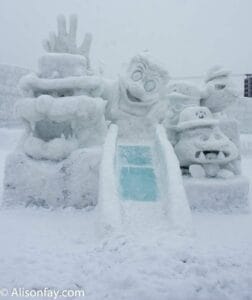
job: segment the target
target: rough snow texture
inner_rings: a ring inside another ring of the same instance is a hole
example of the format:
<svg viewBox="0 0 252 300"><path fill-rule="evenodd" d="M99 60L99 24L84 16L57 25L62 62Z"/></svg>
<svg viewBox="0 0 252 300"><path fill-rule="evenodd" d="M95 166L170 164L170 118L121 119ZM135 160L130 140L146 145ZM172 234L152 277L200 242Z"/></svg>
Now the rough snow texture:
<svg viewBox="0 0 252 300"><path fill-rule="evenodd" d="M166 137L166 133L164 127L158 124L156 134L156 148L158 152L159 168L161 168L162 172L160 180L161 180L164 190L162 195L164 208L166 212L168 217L167 221L171 222L171 226L183 232L189 232L192 228L191 217L191 213L189 207L188 202L183 185L182 175L181 175L179 163L172 146Z"/></svg>
<svg viewBox="0 0 252 300"><path fill-rule="evenodd" d="M50 95L61 97L70 92L69 96L80 95L87 94L91 96L99 96L101 93L101 82L100 78L91 76L86 76L80 77L74 76L70 76L66 78L57 78L47 79L38 77L35 73L31 73L21 79L20 84L20 88L23 90L24 94L30 97L38 96L43 94Z"/></svg>
<svg viewBox="0 0 252 300"><path fill-rule="evenodd" d="M21 98L22 94L18 87L18 83L21 77L27 74L28 70L19 67L7 65L0 65L0 126L20 126L20 121L16 117L14 112L14 108L15 104L19 98Z"/></svg>
<svg viewBox="0 0 252 300"><path fill-rule="evenodd" d="M49 54L42 56L39 60L39 70L40 74L39 74L41 78L61 78L78 76L82 76L87 74L87 61L85 57L80 55L67 54L61 53L60 54L56 53L51 53L53 54Z"/></svg>
<svg viewBox="0 0 252 300"><path fill-rule="evenodd" d="M220 179L212 178L204 179L199 179L184 177L184 184L191 209L196 211L203 212L213 212L232 213L247 212L249 209L248 195L249 191L249 180L243 177L238 176L228 179Z"/></svg>
<svg viewBox="0 0 252 300"><path fill-rule="evenodd" d="M245 157L246 156L250 156L252 153L252 135L248 134L242 134L241 137L240 146L241 150L241 154Z"/></svg>
<svg viewBox="0 0 252 300"><path fill-rule="evenodd" d="M224 69L220 66L216 66L211 68L206 75L205 82L205 86L202 99L201 100L201 105L207 107L214 113L221 112L236 102L238 98L238 94L232 81L230 77L230 72Z"/></svg>
<svg viewBox="0 0 252 300"><path fill-rule="evenodd" d="M101 233L108 231L120 230L121 224L121 215L119 199L118 193L118 189L115 166L116 152L117 139L118 133L118 128L116 125L112 124L109 129L103 148L103 151L101 163L99 171L100 176L99 179L99 191L98 206L97 208L100 214L99 218L99 222Z"/></svg>
<svg viewBox="0 0 252 300"><path fill-rule="evenodd" d="M252 99L250 98L243 97L239 98L237 102L226 110L227 115L237 120L240 132L243 133L247 134L252 133Z"/></svg>
<svg viewBox="0 0 252 300"><path fill-rule="evenodd" d="M99 169L102 150L96 147L96 148L83 149L75 151L68 158L61 162L39 161L30 158L22 152L14 152L7 157L5 168L4 191L4 205L9 206L31 206L54 207L65 207L72 206L77 208L81 208L90 205L94 205L97 203L98 193Z"/></svg>
<svg viewBox="0 0 252 300"><path fill-rule="evenodd" d="M167 128L171 126L177 125L177 124L179 120L180 113L187 107L192 106L199 106L200 103L201 93L199 89L196 86L186 82L173 82L168 85L167 89L168 105L169 103L168 110L166 113L166 117L164 121L165 127Z"/></svg>
<svg viewBox="0 0 252 300"><path fill-rule="evenodd" d="M207 107L189 107L180 113L179 122L177 126L178 134L178 141L175 145L175 152L178 157L181 167L185 170L189 168L189 173L193 176L199 177L193 170L191 166L199 164L204 169L206 177L231 177L240 172L235 167L236 162L239 158L239 151L236 145L240 143L237 139L237 131L233 132L237 127L230 125L236 125L229 122L229 120L222 122L223 131L227 132L229 136L225 135L218 126L217 120L215 120Z"/></svg>
<svg viewBox="0 0 252 300"><path fill-rule="evenodd" d="M104 81L104 86L103 97L108 100L107 119L117 124L119 128L119 136L125 138L133 137L136 139L143 138L154 137L155 133L155 125L158 123L164 112L163 109L159 109L159 103L163 101L166 83L167 83L169 77L167 72L158 62L148 54L143 53L133 57L128 65L126 72L120 78L118 82L114 82L113 85L107 81Z"/></svg>
<svg viewBox="0 0 252 300"><path fill-rule="evenodd" d="M105 102L99 98L93 98L86 96L64 97L60 99L47 95L43 95L37 98L28 98L21 100L17 103L16 111L19 116L26 124L26 133L23 139L23 149L26 154L36 159L60 160L66 158L70 153L78 148L85 148L96 145L102 145L106 134L106 124L104 116Z"/></svg>
<svg viewBox="0 0 252 300"><path fill-rule="evenodd" d="M154 235L146 235L146 228L150 227L147 221L134 238L126 230L122 236L115 236L102 239L97 237L95 227L100 218L96 210L84 209L80 210L72 209L62 209L52 210L40 208L0 209L0 234L1 238L0 257L1 266L0 271L0 281L2 286L10 289L18 286L33 289L40 289L46 287L58 289L84 289L88 300L114 299L127 300L131 299L158 300L251 300L252 290L252 214L221 214L197 213L193 212L192 216L195 234L191 240L171 235L166 231L159 231ZM0 177L2 180L6 153L11 151L21 134L13 130L0 129ZM252 180L252 158L247 156L243 161L243 173Z"/></svg>
<svg viewBox="0 0 252 300"><path fill-rule="evenodd" d="M57 19L58 31L57 33L51 32L48 39L43 42L44 47L47 52L58 53L65 53L84 56L86 59L89 67L89 56L90 48L92 40L92 35L89 33L86 34L82 43L80 46L77 46L77 42L76 39L77 33L78 19L76 15L70 15L69 22L69 31L66 25L67 21L65 15L59 15Z"/></svg>

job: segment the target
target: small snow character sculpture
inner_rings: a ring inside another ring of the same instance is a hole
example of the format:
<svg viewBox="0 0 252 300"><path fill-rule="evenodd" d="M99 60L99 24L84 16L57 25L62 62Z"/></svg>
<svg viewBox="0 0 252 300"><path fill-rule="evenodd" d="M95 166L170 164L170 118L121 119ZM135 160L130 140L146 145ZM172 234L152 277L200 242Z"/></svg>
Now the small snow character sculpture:
<svg viewBox="0 0 252 300"><path fill-rule="evenodd" d="M167 92L168 90L169 109L168 114L166 120L169 124L170 125L177 125L177 124L179 120L180 113L187 107L192 106L199 106L200 104L201 93L199 89L194 85L190 83L184 82L176 82L168 85L168 87Z"/></svg>
<svg viewBox="0 0 252 300"><path fill-rule="evenodd" d="M216 66L211 69L208 72L205 79L205 88L204 95L201 101L201 105L209 108L212 113L218 113L224 110L232 104L236 102L238 95L234 87L234 85L230 78L230 71L226 70L219 66Z"/></svg>
<svg viewBox="0 0 252 300"><path fill-rule="evenodd" d="M109 83L104 81L104 90L103 97L109 101L109 104L107 110L107 118L113 122L118 124L120 133L125 136L134 134L139 137L148 136L154 127L153 124L157 123L160 117L158 109L160 101L163 99L165 88L169 77L167 71L147 53L142 53L132 58L125 74L119 78L119 82Z"/></svg>
<svg viewBox="0 0 252 300"><path fill-rule="evenodd" d="M187 171L193 177L216 177L225 178L232 177L234 174L228 164L238 158L238 150L234 143L225 135L222 132L218 126L218 121L213 118L211 113L207 107L188 107L181 113L177 129L179 136L179 140L175 147L175 151L179 159L182 170Z"/></svg>
<svg viewBox="0 0 252 300"><path fill-rule="evenodd" d="M186 107L195 106L199 106L200 104L201 93L199 89L195 85L185 82L175 82L168 85L167 91L168 107L166 107L166 114L164 119L163 124L166 129L168 137L172 144L176 143L177 134L175 128L178 123L180 114Z"/></svg>
<svg viewBox="0 0 252 300"><path fill-rule="evenodd" d="M96 96L97 88L100 84L99 78L92 76L89 64L89 51L91 40L90 35L86 35L83 44L79 47L76 46L76 40L77 20L75 16L70 17L70 28L68 34L66 28L66 21L63 16L59 16L58 21L58 36L51 34L50 39L45 42L45 47L49 53L40 58L39 63L39 74L30 74L23 78L21 82L21 86L26 97L19 102L16 107L17 113L26 125L26 134L24 138L23 147L24 152L29 156L35 159L62 160L66 158L72 152L77 149L94 145L101 145L106 133L106 126L104 114L106 102Z"/></svg>

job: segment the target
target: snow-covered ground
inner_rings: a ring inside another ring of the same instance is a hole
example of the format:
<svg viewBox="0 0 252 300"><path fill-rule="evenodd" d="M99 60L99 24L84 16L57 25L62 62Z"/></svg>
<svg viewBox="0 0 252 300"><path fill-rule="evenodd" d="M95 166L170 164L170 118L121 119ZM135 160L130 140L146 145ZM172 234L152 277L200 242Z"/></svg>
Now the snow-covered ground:
<svg viewBox="0 0 252 300"><path fill-rule="evenodd" d="M119 300L126 299L154 300L201 299L207 300L252 299L252 215L193 214L193 223L195 232L193 237L179 237L166 232L158 232L154 237L147 234L145 228L134 236L124 235L102 238L98 237L96 223L97 215L95 211L68 209L64 210L24 209L0 209L0 288L11 288L15 287L41 289L46 287L60 289L85 289L86 299L98 300L107 299ZM14 147L20 136L20 130L0 129L0 180L3 180L4 165L5 157ZM243 159L243 166L244 174L250 177L252 182L252 157L248 155Z"/></svg>

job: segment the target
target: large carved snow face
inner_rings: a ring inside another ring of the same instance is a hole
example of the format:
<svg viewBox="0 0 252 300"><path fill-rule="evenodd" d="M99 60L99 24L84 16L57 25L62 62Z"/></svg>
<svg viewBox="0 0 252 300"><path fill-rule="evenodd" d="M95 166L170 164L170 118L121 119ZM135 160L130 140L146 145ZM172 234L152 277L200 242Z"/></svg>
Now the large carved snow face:
<svg viewBox="0 0 252 300"><path fill-rule="evenodd" d="M123 96L120 102L121 107L123 110L127 110L127 112L132 113L136 112L136 110L141 111L141 108L143 108L142 113L145 114L146 112L145 108L149 108L160 100L160 96L163 90L166 83L165 72L160 70L156 65L149 63L147 59L133 59L125 75L122 79L121 84Z"/></svg>
<svg viewBox="0 0 252 300"><path fill-rule="evenodd" d="M193 129L188 129L180 133L179 142L175 146L175 151L180 162L180 165L184 167L190 166L192 164L213 164L224 165L238 157L238 150L234 143L225 135L221 131L218 127L203 127L199 128Z"/></svg>

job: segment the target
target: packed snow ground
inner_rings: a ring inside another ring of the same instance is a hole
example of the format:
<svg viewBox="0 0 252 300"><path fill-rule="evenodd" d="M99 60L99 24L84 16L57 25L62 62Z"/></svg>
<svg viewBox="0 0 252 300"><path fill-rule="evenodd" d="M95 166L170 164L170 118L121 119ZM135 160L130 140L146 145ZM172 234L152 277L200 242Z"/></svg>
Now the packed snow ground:
<svg viewBox="0 0 252 300"><path fill-rule="evenodd" d="M61 289L84 289L86 293L86 299L98 300L107 299L119 300L126 299L155 300L200 299L209 300L244 299L248 300L252 298L252 215L193 214L194 237L178 237L170 233L162 232L156 233L154 237L147 234L145 228L131 236L126 233L124 235L102 238L97 235L96 216L96 210L77 210L73 209L55 210L23 208L24 209L0 209L0 287L9 288L18 287L40 289L45 287ZM0 144L0 180L3 180L4 163L7 153L13 149L20 136L20 130L0 129ZM252 179L252 156L247 155L243 160L243 172ZM251 140L250 136L244 136L242 141L246 144L246 138ZM250 147L248 142L245 147Z"/></svg>

